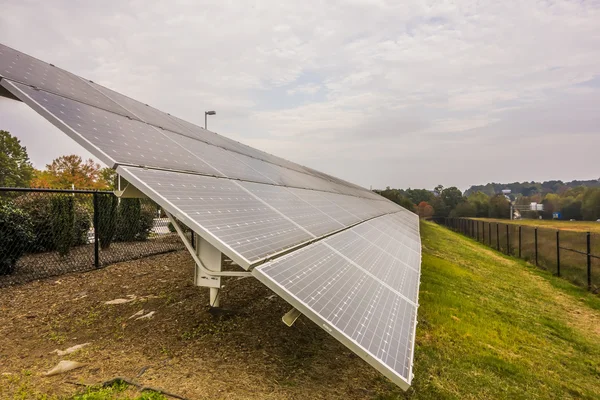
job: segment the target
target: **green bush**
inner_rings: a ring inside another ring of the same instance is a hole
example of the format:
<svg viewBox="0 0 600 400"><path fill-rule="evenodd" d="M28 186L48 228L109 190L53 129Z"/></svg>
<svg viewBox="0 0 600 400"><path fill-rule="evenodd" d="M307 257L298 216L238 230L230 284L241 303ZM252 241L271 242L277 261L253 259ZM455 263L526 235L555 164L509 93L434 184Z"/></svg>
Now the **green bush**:
<svg viewBox="0 0 600 400"><path fill-rule="evenodd" d="M87 208L82 204L78 202L75 202L74 211L74 220L73 237L72 246L79 246L89 244L88 233L92 225L91 217L89 212Z"/></svg>
<svg viewBox="0 0 600 400"><path fill-rule="evenodd" d="M98 195L98 237L101 249L108 249L113 240L114 240L117 228L117 214L118 198L113 195Z"/></svg>
<svg viewBox="0 0 600 400"><path fill-rule="evenodd" d="M55 249L51 216L51 207L50 200L51 196L32 193L18 197L15 201L16 205L26 212L29 216L33 225L33 231L35 235L35 240L31 248L32 252L38 252L51 251Z"/></svg>
<svg viewBox="0 0 600 400"><path fill-rule="evenodd" d="M72 200L74 196L58 194L30 193L26 195L20 196L14 200L15 204L27 213L32 221L35 240L30 249L31 252L44 252L57 250L56 239L54 229L52 206L52 199L70 197ZM74 225L72 231L72 240L71 245L75 246L88 244L87 233L91 225L91 219L90 212L82 201L75 201L73 209L74 215ZM88 201L92 199L88 196L82 198L83 201Z"/></svg>
<svg viewBox="0 0 600 400"><path fill-rule="evenodd" d="M54 196L51 200L51 217L55 247L61 256L69 254L71 246L73 242L75 221L75 211L74 200L72 196Z"/></svg>
<svg viewBox="0 0 600 400"><path fill-rule="evenodd" d="M142 203L139 199L131 199L125 198L120 201L118 209L118 221L116 233L116 241L124 242L135 241L142 241L147 240L153 226L153 222L155 211L155 207L152 203L146 202Z"/></svg>
<svg viewBox="0 0 600 400"><path fill-rule="evenodd" d="M33 226L30 218L27 213L17 207L12 203L0 203L0 275L4 275L11 274L14 270L15 265L17 261L25 252L35 239L33 233Z"/></svg>
<svg viewBox="0 0 600 400"><path fill-rule="evenodd" d="M139 230L138 235L138 240L147 240L151 232L154 225L154 219L157 214L157 207L155 203L151 201L141 201L140 220Z"/></svg>

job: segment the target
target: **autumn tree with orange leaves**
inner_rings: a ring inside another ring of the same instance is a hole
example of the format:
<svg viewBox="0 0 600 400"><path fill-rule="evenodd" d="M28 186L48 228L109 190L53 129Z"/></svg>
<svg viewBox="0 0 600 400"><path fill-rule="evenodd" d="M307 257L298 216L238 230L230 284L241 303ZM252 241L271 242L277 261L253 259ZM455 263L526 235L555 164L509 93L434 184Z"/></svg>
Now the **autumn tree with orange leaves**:
<svg viewBox="0 0 600 400"><path fill-rule="evenodd" d="M432 206L426 202L422 201L418 204L417 209L417 214L418 214L420 218L429 218L433 216L434 214L434 210Z"/></svg>
<svg viewBox="0 0 600 400"><path fill-rule="evenodd" d="M90 159L84 161L80 156L74 155L66 155L53 160L51 164L46 165L46 170L40 171L36 171L34 177L31 182L31 187L65 189L69 189L74 186L77 189L106 189L112 187L111 182L106 181L108 174L101 168L99 164Z"/></svg>

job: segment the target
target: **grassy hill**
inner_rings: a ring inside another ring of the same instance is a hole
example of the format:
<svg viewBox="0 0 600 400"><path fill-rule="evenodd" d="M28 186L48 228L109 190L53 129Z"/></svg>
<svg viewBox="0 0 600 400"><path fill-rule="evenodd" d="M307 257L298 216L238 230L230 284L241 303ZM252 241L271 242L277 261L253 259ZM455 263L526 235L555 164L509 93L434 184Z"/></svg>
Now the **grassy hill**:
<svg viewBox="0 0 600 400"><path fill-rule="evenodd" d="M71 382L101 382L121 375L146 385L162 388L190 399L244 398L249 399L482 399L493 398L528 399L600 399L600 299L564 281L431 223L422 223L423 263L413 387L405 394L309 320L303 317L290 329L279 320L290 307L254 279L229 279L223 292L223 304L237 313L230 317L212 318L206 310L207 292L191 285L192 262L187 254L181 252L147 258L83 274L77 274L0 290L0 399L72 399L79 388ZM86 367L67 375L44 378L43 374L60 360L52 350L90 341L90 345L68 359L86 363ZM81 399L109 399L119 391L119 398L142 398L134 388L126 390L104 389ZM138 300L117 306L105 306L104 301L136 293ZM153 319L137 321L129 317L141 309L157 311Z"/></svg>
<svg viewBox="0 0 600 400"><path fill-rule="evenodd" d="M521 261L506 257L474 241L452 233L443 228L425 222L422 226L423 246L423 260L420 299L417 355L415 368L416 378L408 398L423 399L458 398L564 399L573 398L600 398L600 298Z"/></svg>

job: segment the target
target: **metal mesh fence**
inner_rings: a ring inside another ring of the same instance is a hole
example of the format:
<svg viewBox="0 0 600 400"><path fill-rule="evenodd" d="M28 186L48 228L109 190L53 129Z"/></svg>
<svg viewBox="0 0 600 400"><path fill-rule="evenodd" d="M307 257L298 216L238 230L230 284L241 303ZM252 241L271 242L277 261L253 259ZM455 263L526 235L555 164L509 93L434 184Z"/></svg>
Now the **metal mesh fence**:
<svg viewBox="0 0 600 400"><path fill-rule="evenodd" d="M443 224L460 233L469 236L490 247L506 254L521 258L539 267L579 285L594 291L600 291L600 234L562 229L560 230L507 223L475 220L464 218L447 218L435 220L439 223Z"/></svg>
<svg viewBox="0 0 600 400"><path fill-rule="evenodd" d="M600 292L600 233L592 233L590 238L591 244L591 285L593 289L598 293Z"/></svg>
<svg viewBox="0 0 600 400"><path fill-rule="evenodd" d="M155 203L148 199L119 199L110 192L1 189L0 194L0 287L72 272L85 271L115 263L182 249L183 244L176 234L169 229L168 220L163 216Z"/></svg>

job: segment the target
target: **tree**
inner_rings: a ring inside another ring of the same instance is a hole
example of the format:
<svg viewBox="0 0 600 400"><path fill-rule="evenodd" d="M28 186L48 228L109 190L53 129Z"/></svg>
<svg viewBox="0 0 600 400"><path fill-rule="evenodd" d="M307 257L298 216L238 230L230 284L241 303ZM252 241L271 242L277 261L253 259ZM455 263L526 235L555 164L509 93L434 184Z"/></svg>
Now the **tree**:
<svg viewBox="0 0 600 400"><path fill-rule="evenodd" d="M428 190L424 189L410 189L410 188L406 190L406 197L411 200L413 204L419 204L422 202L430 202L434 195L433 193Z"/></svg>
<svg viewBox="0 0 600 400"><path fill-rule="evenodd" d="M432 206L426 202L424 201L423 201L418 204L417 209L417 214L418 214L420 218L429 218L433 216L434 214L434 210Z"/></svg>
<svg viewBox="0 0 600 400"><path fill-rule="evenodd" d="M467 198L468 202L474 206L476 211L475 214L476 217L488 217L489 213L489 196L482 192L477 191L479 192L473 193Z"/></svg>
<svg viewBox="0 0 600 400"><path fill-rule="evenodd" d="M437 217L447 217L449 216L449 212L446 206L440 196L436 196L432 199L431 204L434 210L434 216Z"/></svg>
<svg viewBox="0 0 600 400"><path fill-rule="evenodd" d="M463 202L464 200L462 193L458 188L454 187L450 187L442 190L441 194L440 196L448 210L448 212L455 209L459 203Z"/></svg>
<svg viewBox="0 0 600 400"><path fill-rule="evenodd" d="M510 218L510 203L503 194L498 194L490 198L489 205L489 218Z"/></svg>
<svg viewBox="0 0 600 400"><path fill-rule="evenodd" d="M10 134L8 131L0 130L0 186L7 187L25 187L29 186L34 170L29 160L26 148L20 144L20 140Z"/></svg>
<svg viewBox="0 0 600 400"><path fill-rule="evenodd" d="M104 187L105 188L109 190L115 190L117 187L117 174L115 170L111 168L105 167L100 170L100 177L101 183Z"/></svg>
<svg viewBox="0 0 600 400"><path fill-rule="evenodd" d="M477 215L477 209L476 207L473 203L469 202L463 202L459 204L458 204L456 208L455 209L451 211L450 216L453 217L476 217Z"/></svg>
<svg viewBox="0 0 600 400"><path fill-rule="evenodd" d="M413 203L406 197L404 195L404 191L396 189L392 189L388 186L385 190L381 191L377 191L375 192L386 198L407 209L414 212L415 207Z"/></svg>
<svg viewBox="0 0 600 400"><path fill-rule="evenodd" d="M583 219L595 221L595 220L600 219L600 188L588 188L584 194L582 198L582 215Z"/></svg>
<svg viewBox="0 0 600 400"><path fill-rule="evenodd" d="M52 161L52 163L47 165L45 171L37 171L32 183L36 187L41 187L65 189L71 188L73 185L77 188L84 189L102 189L106 188L107 182L102 178L100 166L91 159L83 161L81 157L76 155L62 156Z"/></svg>

